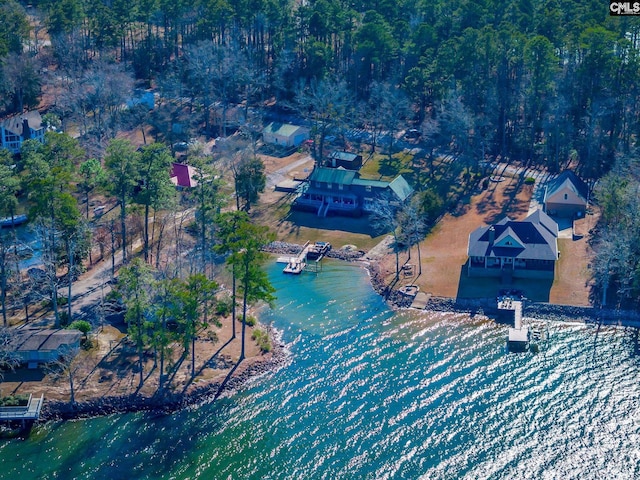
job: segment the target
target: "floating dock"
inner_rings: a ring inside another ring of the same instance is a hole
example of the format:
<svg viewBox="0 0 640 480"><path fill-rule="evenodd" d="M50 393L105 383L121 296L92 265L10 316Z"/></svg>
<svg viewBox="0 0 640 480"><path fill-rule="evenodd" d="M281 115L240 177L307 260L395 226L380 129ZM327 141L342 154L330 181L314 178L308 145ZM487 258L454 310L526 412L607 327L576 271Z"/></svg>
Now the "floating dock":
<svg viewBox="0 0 640 480"><path fill-rule="evenodd" d="M294 258L289 262L288 262L286 267L283 269L283 273L294 274L299 274L303 271L306 266L306 263L295 258Z"/></svg>
<svg viewBox="0 0 640 480"><path fill-rule="evenodd" d="M302 250L297 256L286 256L278 257L277 262L286 264L283 273L292 274L300 274L303 270L307 269L311 261L315 267L314 271L317 273L319 269L320 263L326 254L331 248L331 244L324 242L317 242L311 245L308 240L304 245Z"/></svg>

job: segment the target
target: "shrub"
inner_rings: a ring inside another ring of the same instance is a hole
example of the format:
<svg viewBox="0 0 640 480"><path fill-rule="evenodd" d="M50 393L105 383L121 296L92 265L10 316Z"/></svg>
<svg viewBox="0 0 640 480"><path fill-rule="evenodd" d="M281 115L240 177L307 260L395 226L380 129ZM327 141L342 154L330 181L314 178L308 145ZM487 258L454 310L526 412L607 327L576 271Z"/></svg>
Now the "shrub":
<svg viewBox="0 0 640 480"><path fill-rule="evenodd" d="M269 337L266 332L260 329L255 329L252 334L252 339L255 340L262 352L269 352L271 349L271 345Z"/></svg>
<svg viewBox="0 0 640 480"><path fill-rule="evenodd" d="M249 326L255 326L257 322L256 318L252 316L248 315L246 319L246 324ZM242 322L242 318L240 315L240 319Z"/></svg>
<svg viewBox="0 0 640 480"><path fill-rule="evenodd" d="M63 310L59 311L59 316L60 324L62 327L66 327L69 323L69 318L68 311L66 310Z"/></svg>
<svg viewBox="0 0 640 480"><path fill-rule="evenodd" d="M527 185L533 185L535 182L535 178L531 177L527 177L526 179L525 177L524 183Z"/></svg>
<svg viewBox="0 0 640 480"><path fill-rule="evenodd" d="M81 341L81 348L86 351L92 350L93 348L97 346L97 342L94 342L92 339L88 338L83 338Z"/></svg>
<svg viewBox="0 0 640 480"><path fill-rule="evenodd" d="M83 333L84 336L86 337L89 332L91 331L92 327L90 323L88 321L84 320L77 320L73 322L67 327L70 329L76 329Z"/></svg>
<svg viewBox="0 0 640 480"><path fill-rule="evenodd" d="M6 397L0 398L0 406L8 407L19 406L26 406L28 403L29 395L21 394L11 395Z"/></svg>
<svg viewBox="0 0 640 480"><path fill-rule="evenodd" d="M231 296L226 296L219 299L216 304L216 312L215 310L216 315L225 317L229 315L231 311L233 303Z"/></svg>

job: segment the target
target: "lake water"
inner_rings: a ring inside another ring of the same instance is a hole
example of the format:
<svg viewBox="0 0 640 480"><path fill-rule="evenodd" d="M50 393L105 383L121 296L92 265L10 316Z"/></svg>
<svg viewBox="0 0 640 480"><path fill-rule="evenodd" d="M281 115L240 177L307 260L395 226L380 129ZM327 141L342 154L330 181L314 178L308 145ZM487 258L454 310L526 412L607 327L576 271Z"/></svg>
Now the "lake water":
<svg viewBox="0 0 640 480"><path fill-rule="evenodd" d="M242 391L206 405L167 416L133 414L46 425L35 429L28 441L0 441L0 478L5 479L340 479L403 479L640 478L640 360L636 330L597 329L581 325L550 323L550 338L539 354L508 354L505 350L506 327L481 318L452 313L432 314L411 311L391 312L371 289L365 271L354 265L329 261L318 276L306 273L298 277L282 275L278 264L268 267L278 295L276 308L262 318L280 331L290 353L290 361L278 371L255 379Z"/></svg>

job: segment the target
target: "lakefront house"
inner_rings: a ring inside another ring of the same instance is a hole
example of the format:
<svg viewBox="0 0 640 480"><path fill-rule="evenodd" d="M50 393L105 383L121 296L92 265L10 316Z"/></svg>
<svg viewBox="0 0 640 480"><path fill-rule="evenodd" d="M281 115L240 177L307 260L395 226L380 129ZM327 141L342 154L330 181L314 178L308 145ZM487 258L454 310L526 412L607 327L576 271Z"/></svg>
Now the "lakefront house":
<svg viewBox="0 0 640 480"><path fill-rule="evenodd" d="M469 234L468 246L468 276L482 276L501 277L506 280L513 278L527 278L550 279L554 277L555 264L559 256L557 240L558 236L558 227L555 221L541 210L537 210L522 221L515 221L507 217L492 225L480 227Z"/></svg>
<svg viewBox="0 0 640 480"><path fill-rule="evenodd" d="M376 204L387 202L392 205L398 206L412 195L413 189L401 175L390 182L377 180L369 180L360 178L360 174L356 171L343 168L334 168L316 167L309 176L306 183L300 188L300 192L294 202L293 209L312 211L323 217L330 213L335 215L358 216L373 210Z"/></svg>

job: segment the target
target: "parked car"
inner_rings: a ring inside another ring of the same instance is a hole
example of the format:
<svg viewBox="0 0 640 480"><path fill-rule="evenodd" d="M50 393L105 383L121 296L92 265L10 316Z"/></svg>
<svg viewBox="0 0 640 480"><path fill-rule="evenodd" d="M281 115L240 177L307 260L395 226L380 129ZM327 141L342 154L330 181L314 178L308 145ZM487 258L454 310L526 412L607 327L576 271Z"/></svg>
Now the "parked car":
<svg viewBox="0 0 640 480"><path fill-rule="evenodd" d="M406 140L407 139L418 139L421 135L421 134L418 129L413 128L406 131L404 136Z"/></svg>

